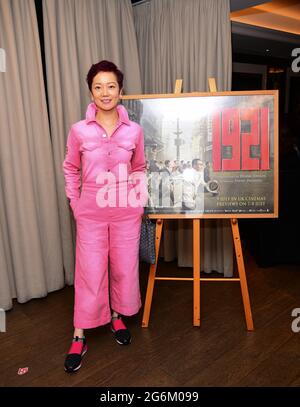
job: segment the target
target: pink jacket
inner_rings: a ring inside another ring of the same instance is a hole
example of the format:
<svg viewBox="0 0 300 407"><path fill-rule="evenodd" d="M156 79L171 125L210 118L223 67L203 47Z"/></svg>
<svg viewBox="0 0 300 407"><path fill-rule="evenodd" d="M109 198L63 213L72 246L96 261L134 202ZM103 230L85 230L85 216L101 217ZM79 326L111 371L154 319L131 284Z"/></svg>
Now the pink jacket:
<svg viewBox="0 0 300 407"><path fill-rule="evenodd" d="M135 175L145 174L144 138L142 129L140 125L134 122L129 120L128 114L124 106L118 104L117 109L119 116L119 120L115 129L109 138L104 129L96 121L97 106L93 103L89 103L86 113L86 119L75 123L71 128L68 135L66 156L63 165L66 195L70 200L72 209L80 196L80 189L81 185L97 186L96 178L103 173L111 172L115 177L117 185L120 182L127 182L128 178L134 180ZM119 164L123 163L122 168L127 170L127 176L124 181L124 170L120 181Z"/></svg>

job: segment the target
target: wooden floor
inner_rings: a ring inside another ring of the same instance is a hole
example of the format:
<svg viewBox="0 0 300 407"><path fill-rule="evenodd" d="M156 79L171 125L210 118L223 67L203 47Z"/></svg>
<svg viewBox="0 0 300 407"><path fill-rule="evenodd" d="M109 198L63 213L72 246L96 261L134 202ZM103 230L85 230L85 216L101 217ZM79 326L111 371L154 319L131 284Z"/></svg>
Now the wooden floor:
<svg viewBox="0 0 300 407"><path fill-rule="evenodd" d="M300 333L293 333L291 329L292 318L291 313L294 308L300 308L300 267L295 265L258 268L250 255L245 258L255 331L246 332L239 283L203 283L201 289L201 328L192 327L192 282L160 281L156 284L149 327L141 328L142 310L137 316L126 319L133 336L133 343L126 348L115 344L108 326L86 331L89 349L81 369L76 374L66 374L63 369L65 354L69 347L72 331L73 286L50 294L44 299L32 300L25 304L14 303L14 308L7 313L7 333L0 333L0 386L203 386L300 386ZM159 275L179 275L191 276L191 269L176 270L176 263L159 263ZM141 266L141 287L144 300L148 271L147 267ZM29 367L29 372L21 377L17 373L19 367Z"/></svg>

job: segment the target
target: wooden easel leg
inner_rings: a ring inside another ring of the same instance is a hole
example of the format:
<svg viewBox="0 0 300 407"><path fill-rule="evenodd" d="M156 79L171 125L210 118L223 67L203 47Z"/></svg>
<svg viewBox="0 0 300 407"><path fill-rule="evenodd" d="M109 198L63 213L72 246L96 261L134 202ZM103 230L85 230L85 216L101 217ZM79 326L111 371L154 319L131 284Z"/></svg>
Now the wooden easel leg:
<svg viewBox="0 0 300 407"><path fill-rule="evenodd" d="M247 330L252 331L254 330L252 315L251 309L248 289L245 270L243 255L242 250L239 230L238 223L237 219L231 219L231 225L233 236L235 250L237 262L238 271L239 275L243 302L245 315L246 320Z"/></svg>
<svg viewBox="0 0 300 407"><path fill-rule="evenodd" d="M193 323L194 326L200 326L200 219L193 219L193 295L194 304Z"/></svg>
<svg viewBox="0 0 300 407"><path fill-rule="evenodd" d="M163 224L163 220L159 218L156 222L156 238L155 242L156 260L155 264L151 264L150 267L148 279L147 289L144 309L142 321L142 327L148 327L151 308L153 293L156 273L157 267L158 257L161 239L162 230Z"/></svg>

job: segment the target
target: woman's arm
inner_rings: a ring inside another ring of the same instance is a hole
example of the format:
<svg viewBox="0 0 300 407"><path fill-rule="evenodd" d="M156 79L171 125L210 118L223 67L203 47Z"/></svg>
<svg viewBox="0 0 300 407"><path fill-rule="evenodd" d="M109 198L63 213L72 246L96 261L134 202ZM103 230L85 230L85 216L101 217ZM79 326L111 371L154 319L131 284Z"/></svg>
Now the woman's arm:
<svg viewBox="0 0 300 407"><path fill-rule="evenodd" d="M144 137L142 128L140 126L140 130L137 138L136 145L131 161L131 171L132 169L131 176L132 174L134 179L134 173L138 173L140 172L145 173L146 165L144 151Z"/></svg>
<svg viewBox="0 0 300 407"><path fill-rule="evenodd" d="M146 164L144 150L144 137L142 128L140 126L140 130L136 142L136 147L133 154L131 161L131 174L129 175L129 179L134 185L135 190L138 195L140 194L139 199L141 206L146 206L148 198L148 191L146 171Z"/></svg>
<svg viewBox="0 0 300 407"><path fill-rule="evenodd" d="M63 168L65 180L65 187L66 195L70 200L70 204L73 210L80 196L81 174L81 155L79 147L80 147L76 132L72 126L67 139L67 146L65 159L63 163Z"/></svg>

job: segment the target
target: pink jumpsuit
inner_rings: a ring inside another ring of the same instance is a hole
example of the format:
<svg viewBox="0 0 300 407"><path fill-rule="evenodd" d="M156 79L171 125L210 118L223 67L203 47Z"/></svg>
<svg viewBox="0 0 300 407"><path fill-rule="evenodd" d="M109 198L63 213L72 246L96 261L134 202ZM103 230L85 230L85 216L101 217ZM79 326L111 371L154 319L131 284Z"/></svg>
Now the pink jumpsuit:
<svg viewBox="0 0 300 407"><path fill-rule="evenodd" d="M126 109L121 105L117 106L119 121L112 135L108 137L105 131L96 121L97 106L92 102L87 108L86 119L75 123L71 128L68 136L66 156L63 165L66 193L71 205L76 223L76 242L74 326L83 329L92 328L106 324L111 321L111 308L120 314L129 316L137 313L141 306L139 283L139 246L141 219L144 211L145 199L137 200L138 205L128 204L129 196L138 184L137 178L145 176L144 142L142 129L137 123L130 121Z"/></svg>

